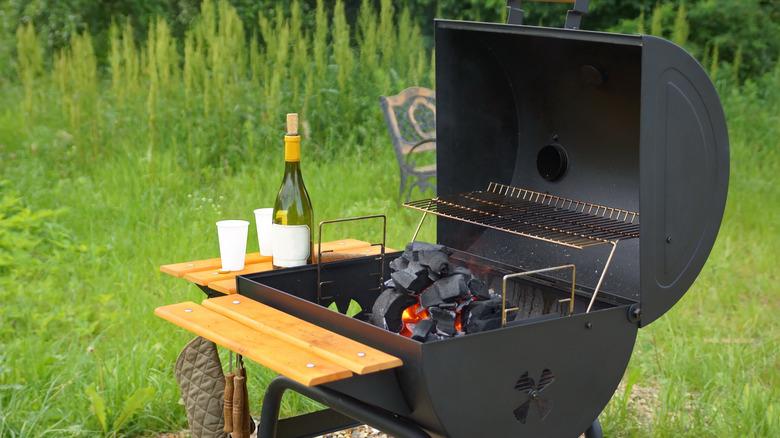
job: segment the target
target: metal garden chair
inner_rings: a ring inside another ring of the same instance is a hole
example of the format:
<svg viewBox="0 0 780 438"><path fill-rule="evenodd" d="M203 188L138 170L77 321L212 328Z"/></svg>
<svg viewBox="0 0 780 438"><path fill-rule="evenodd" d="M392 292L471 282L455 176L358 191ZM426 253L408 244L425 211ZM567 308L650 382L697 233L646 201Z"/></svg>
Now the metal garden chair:
<svg viewBox="0 0 780 438"><path fill-rule="evenodd" d="M417 185L422 192L430 188L436 193L436 187L430 180L436 177L436 164L418 166L413 155L436 150L436 115L435 92L429 89L421 87L410 87L398 94L390 97L380 96L379 100L393 145L400 170L400 184L399 199L406 192L406 201L408 201L412 190ZM410 177L413 180L407 191L407 181Z"/></svg>

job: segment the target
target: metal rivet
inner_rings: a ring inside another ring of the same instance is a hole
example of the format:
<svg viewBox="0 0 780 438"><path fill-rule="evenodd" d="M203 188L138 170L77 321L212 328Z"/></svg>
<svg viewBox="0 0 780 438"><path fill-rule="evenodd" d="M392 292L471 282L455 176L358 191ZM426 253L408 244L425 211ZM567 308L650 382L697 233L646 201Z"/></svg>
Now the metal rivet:
<svg viewBox="0 0 780 438"><path fill-rule="evenodd" d="M231 303L235 304L239 304L242 303L238 300L235 300Z"/></svg>
<svg viewBox="0 0 780 438"><path fill-rule="evenodd" d="M365 357L366 355L366 353L362 352L357 353L357 356L360 357Z"/></svg>
<svg viewBox="0 0 780 438"><path fill-rule="evenodd" d="M186 312L184 313L189 313L193 312L193 309L190 309L188 308L184 310Z"/></svg>
<svg viewBox="0 0 780 438"><path fill-rule="evenodd" d="M672 237L670 236L666 238L666 242L669 243L673 242L672 241Z"/></svg>
<svg viewBox="0 0 780 438"><path fill-rule="evenodd" d="M308 368L314 368L316 365L313 363L307 363L306 366Z"/></svg>
<svg viewBox="0 0 780 438"><path fill-rule="evenodd" d="M585 328L590 329L594 328L593 327L593 323L592 322L588 322L585 324Z"/></svg>

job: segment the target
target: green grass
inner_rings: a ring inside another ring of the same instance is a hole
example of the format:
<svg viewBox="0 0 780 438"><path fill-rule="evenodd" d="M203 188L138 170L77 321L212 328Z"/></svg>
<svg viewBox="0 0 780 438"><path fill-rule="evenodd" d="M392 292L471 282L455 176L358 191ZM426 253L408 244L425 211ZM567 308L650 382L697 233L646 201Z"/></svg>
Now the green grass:
<svg viewBox="0 0 780 438"><path fill-rule="evenodd" d="M397 206L398 171L376 98L412 85L432 86L430 55L421 51L412 31L392 27L390 2L384 2L384 15L362 14L358 36L349 46L334 41L346 31L332 13L320 9L317 29L303 30L294 18L271 14L263 26L265 46L235 45L243 35L229 8L204 2L204 20L194 26L179 70L164 52L173 45L161 22L154 29L154 46L136 47L121 37L128 30L118 24L109 46L115 47L110 69L94 65L89 38L83 37L54 59L52 69L41 69L32 37L20 31L18 49L31 55L19 67L19 82L0 83L0 223L0 436L103 436L95 394L104 402L106 435L133 436L186 428L186 418L173 374L175 356L192 335L152 315L155 307L185 300L201 301L203 293L193 285L158 272L161 264L213 257L219 252L214 222L228 217L253 221L251 210L272 204L282 173L283 113L299 111L308 123L303 142L303 174L314 205L315 221L381 213L388 215L388 246L399 248L412 238L420 213ZM775 176L780 168L780 67L771 75L743 85L718 80L730 128L732 165L729 198L721 232L707 265L691 290L667 315L640 332L624 390L616 395L601 417L607 436L780 436L779 334L777 257L780 244L780 191ZM376 242L380 237L375 223L350 223L336 226L324 239L348 236ZM259 411L261 393L274 373L250 363L249 372L254 411ZM288 29L306 43L293 46L299 56L283 57L282 29ZM284 416L312 409L312 403L300 397L285 396ZM148 388L153 392L122 425L118 422L125 405ZM434 239L433 221L427 221L421 238ZM225 59L247 59L244 67L226 63ZM248 251L257 251L257 241L251 232ZM647 409L637 403L637 394L649 399ZM410 26L408 16L398 26Z"/></svg>

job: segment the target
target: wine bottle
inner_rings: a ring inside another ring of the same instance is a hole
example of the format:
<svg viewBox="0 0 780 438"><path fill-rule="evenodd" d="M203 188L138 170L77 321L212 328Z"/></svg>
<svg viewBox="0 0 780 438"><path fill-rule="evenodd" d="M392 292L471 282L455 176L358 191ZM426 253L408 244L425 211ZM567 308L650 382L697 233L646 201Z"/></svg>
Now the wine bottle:
<svg viewBox="0 0 780 438"><path fill-rule="evenodd" d="M274 203L272 232L273 238L273 267L291 267L304 265L312 262L313 222L313 213L310 199L302 178L300 164L300 136L298 132L298 114L287 114L287 133L284 138L285 144L285 169L282 183Z"/></svg>

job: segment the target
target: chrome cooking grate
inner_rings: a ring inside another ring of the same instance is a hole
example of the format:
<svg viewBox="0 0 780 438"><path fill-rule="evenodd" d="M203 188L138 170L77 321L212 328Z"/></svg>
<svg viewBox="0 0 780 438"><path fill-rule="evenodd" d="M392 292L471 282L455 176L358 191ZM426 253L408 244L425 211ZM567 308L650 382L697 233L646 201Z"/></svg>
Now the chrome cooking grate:
<svg viewBox="0 0 780 438"><path fill-rule="evenodd" d="M612 243L625 239L639 237L639 213L592 204L495 183L490 183L486 191L476 191L408 202L404 206L421 211L466 222L579 249L599 244Z"/></svg>

